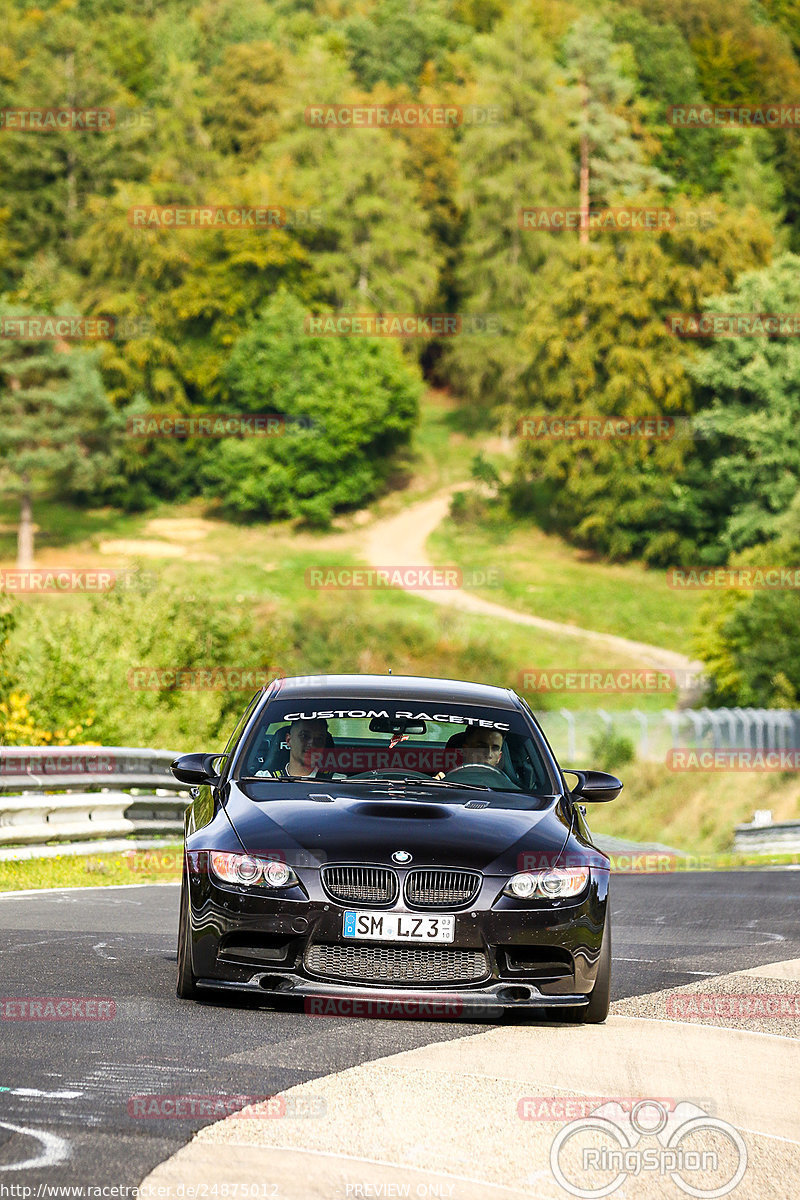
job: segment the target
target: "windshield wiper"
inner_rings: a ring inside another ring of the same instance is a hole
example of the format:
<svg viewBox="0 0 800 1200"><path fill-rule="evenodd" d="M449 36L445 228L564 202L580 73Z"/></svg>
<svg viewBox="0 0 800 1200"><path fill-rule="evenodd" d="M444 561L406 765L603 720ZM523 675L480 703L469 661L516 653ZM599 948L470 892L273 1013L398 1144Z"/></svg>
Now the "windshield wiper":
<svg viewBox="0 0 800 1200"><path fill-rule="evenodd" d="M351 784L367 784L382 783L404 787L411 787L416 786L423 789L432 786L437 786L461 790L470 790L489 791L494 790L481 785L464 784L448 781L429 779L382 777L377 774L369 778L345 777L340 779L334 778L333 782Z"/></svg>

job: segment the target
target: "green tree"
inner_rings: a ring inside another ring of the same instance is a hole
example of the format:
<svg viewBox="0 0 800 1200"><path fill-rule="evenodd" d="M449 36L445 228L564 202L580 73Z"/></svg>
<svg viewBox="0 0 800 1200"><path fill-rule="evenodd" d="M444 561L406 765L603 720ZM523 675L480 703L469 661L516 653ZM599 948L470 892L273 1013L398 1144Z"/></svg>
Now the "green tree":
<svg viewBox="0 0 800 1200"><path fill-rule="evenodd" d="M0 340L0 427L3 431L0 447L0 491L17 499L20 506L17 561L20 567L32 566L34 545L33 500L44 494L79 494L89 492L102 481L112 466L109 451L113 433L121 421L107 400L97 366L97 353L72 349L65 343L47 342L26 337ZM13 315L13 308L5 302L0 308L2 316Z"/></svg>
<svg viewBox="0 0 800 1200"><path fill-rule="evenodd" d="M217 446L205 470L207 492L231 511L268 518L299 517L324 526L337 509L357 507L375 496L409 439L417 417L421 381L414 367L390 338L311 337L304 329L308 310L291 294L281 291L265 308L254 325L235 345L226 374L232 407L243 413L284 413L285 425L282 435L266 438L226 439Z"/></svg>
<svg viewBox="0 0 800 1200"><path fill-rule="evenodd" d="M445 63L447 52L465 43L472 31L449 19L442 4L432 0L418 7L411 7L402 0L380 0L368 14L351 17L344 25L350 65L357 80L365 88L370 89L381 81L393 86L405 84L413 89L417 86L424 67L429 62Z"/></svg>
<svg viewBox="0 0 800 1200"><path fill-rule="evenodd" d="M708 701L711 705L800 708L800 645L797 638L797 629L800 622L800 592L796 588L749 590L727 589L710 593L698 613L693 648L710 682ZM783 535L765 547L755 547L730 559L730 567L747 569L789 567L795 574L800 556L800 541L797 534L800 503L797 496L786 514Z"/></svg>
<svg viewBox="0 0 800 1200"><path fill-rule="evenodd" d="M593 245L588 261L573 243L573 266L548 265L538 279L543 302L530 306L524 343L529 357L522 378L524 402L517 401L517 417L544 411L562 416L686 417L694 411L695 397L685 363L693 348L667 331L664 320L669 313L699 312L706 297L732 285L739 272L767 262L773 242L768 224L754 210L732 213L717 202L706 207L710 227L701 229L688 223L693 209L677 204L677 229L657 237L641 234L613 235ZM666 439L622 438L578 442L553 439L520 441L512 495L515 505L577 543L613 557L644 556L652 562L684 561L697 550L697 533L674 497L687 462L696 453L691 438L674 437Z"/></svg>
<svg viewBox="0 0 800 1200"><path fill-rule="evenodd" d="M84 227L89 196L111 193L116 180L141 177L146 169L147 130L128 121L141 102L120 77L122 65L110 54L101 29L83 20L73 4L9 13L7 36L13 52L0 59L0 107L13 109L104 108L113 110L116 124L106 131L41 133L4 129L0 143L0 176L3 181L3 202L8 211L6 227L8 251L0 265L0 290L12 290L33 255L47 249L55 253L67 287L71 282L72 294L63 293L61 299L78 299L77 283L72 276L74 243Z"/></svg>
<svg viewBox="0 0 800 1200"><path fill-rule="evenodd" d="M563 52L568 78L575 86L577 103L574 120L579 140L579 206L581 214L580 240L583 245L589 242L588 216L592 202L608 202L618 196L631 197L654 188L669 186L673 181L661 171L645 162L642 146L632 135L630 112L625 110L633 96L634 83L619 66L620 51L614 42L610 26L605 21L583 16L574 24L565 40Z"/></svg>
<svg viewBox="0 0 800 1200"><path fill-rule="evenodd" d="M500 119L467 126L457 148L461 180L458 204L466 220L455 282L459 310L465 314L497 317L501 334L457 336L445 348L443 372L473 412L486 415L492 408L519 395L519 377L526 359L518 341L526 308L540 292L539 273L549 254L560 255L564 244L521 229L519 210L528 206L570 204L574 193L572 167L567 147L568 125L557 91L557 78L549 50L538 34L512 17L497 25L492 34L475 40L474 102L500 115Z"/></svg>
<svg viewBox="0 0 800 1200"><path fill-rule="evenodd" d="M717 496L718 527L712 532L725 555L780 538L786 514L800 490L800 349L794 337L779 334L715 338L687 368L695 384L698 412L693 423L701 468L691 486L701 489L696 502L708 491ZM707 313L788 314L800 312L800 258L787 253L762 270L745 273L737 279L735 291L715 297L705 305Z"/></svg>

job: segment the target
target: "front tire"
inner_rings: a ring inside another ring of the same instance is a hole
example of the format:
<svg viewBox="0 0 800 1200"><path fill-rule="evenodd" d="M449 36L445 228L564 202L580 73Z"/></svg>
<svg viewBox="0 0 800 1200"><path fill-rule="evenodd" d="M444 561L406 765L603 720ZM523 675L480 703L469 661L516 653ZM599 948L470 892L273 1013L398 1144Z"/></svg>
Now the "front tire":
<svg viewBox="0 0 800 1200"><path fill-rule="evenodd" d="M184 867L181 889L177 958L178 968L176 994L179 999L195 999L198 995L196 981L191 964L191 931L190 924L188 875Z"/></svg>
<svg viewBox="0 0 800 1200"><path fill-rule="evenodd" d="M595 1024L604 1022L608 1014L610 1002L611 962L611 932L610 915L607 915L598 967L596 981L589 998L588 1006L554 1010L558 1018L565 1022Z"/></svg>

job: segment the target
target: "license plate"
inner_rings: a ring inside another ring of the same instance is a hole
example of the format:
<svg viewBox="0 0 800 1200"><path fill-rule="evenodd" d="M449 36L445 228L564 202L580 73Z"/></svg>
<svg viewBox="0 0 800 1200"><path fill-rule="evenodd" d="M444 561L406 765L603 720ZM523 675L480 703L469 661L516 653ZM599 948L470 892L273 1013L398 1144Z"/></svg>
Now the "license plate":
<svg viewBox="0 0 800 1200"><path fill-rule="evenodd" d="M417 916L413 914L364 912L349 910L344 912L343 937L348 938L405 942L453 942L455 930L455 915Z"/></svg>

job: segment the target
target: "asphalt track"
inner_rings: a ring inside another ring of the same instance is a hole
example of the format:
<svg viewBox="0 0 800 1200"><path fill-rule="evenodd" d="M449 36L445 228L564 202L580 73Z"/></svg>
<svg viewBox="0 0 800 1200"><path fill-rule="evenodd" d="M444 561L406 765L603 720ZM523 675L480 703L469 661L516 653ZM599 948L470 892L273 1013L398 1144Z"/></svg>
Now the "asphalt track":
<svg viewBox="0 0 800 1200"><path fill-rule="evenodd" d="M117 1014L111 1021L0 1021L0 1131L0 1196L25 1196L10 1185L32 1186L31 1197L48 1195L38 1185L134 1186L206 1123L198 1119L140 1119L129 1114L129 1100L140 1095L264 1096L397 1052L455 1039L487 1028L479 1023L307 1017L296 1003L278 1009L246 1002L180 1003L174 994L178 888L173 884L0 896L0 997L93 997L113 999ZM613 881L614 999L632 997L783 959L800 959L800 872L791 869L719 873L702 872L656 876L619 876Z"/></svg>

